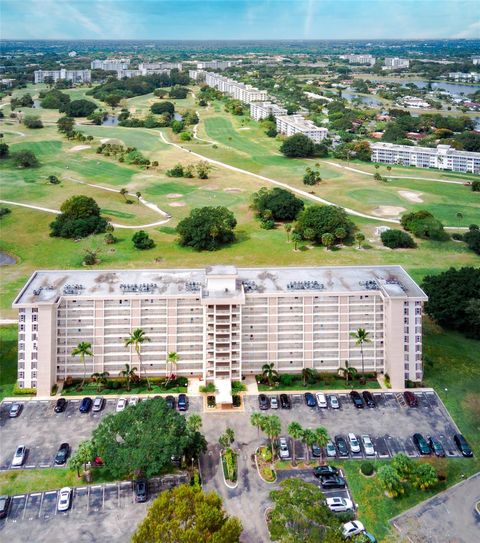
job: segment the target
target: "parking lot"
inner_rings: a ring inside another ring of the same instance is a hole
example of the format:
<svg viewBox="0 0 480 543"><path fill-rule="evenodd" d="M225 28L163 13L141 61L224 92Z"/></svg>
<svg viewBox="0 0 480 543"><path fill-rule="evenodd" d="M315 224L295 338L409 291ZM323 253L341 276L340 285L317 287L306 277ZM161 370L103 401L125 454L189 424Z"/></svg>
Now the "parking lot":
<svg viewBox="0 0 480 543"><path fill-rule="evenodd" d="M23 410L17 418L9 418L8 413L12 402L4 402L0 404L0 471L10 469L13 456L18 445L24 445L29 449L23 468L53 467L55 455L61 442L68 442L74 452L79 443L89 438L93 430L106 414L115 412L117 399L106 399L105 406L102 411L95 413L91 412L84 414L79 412L80 400L68 399L68 403L65 411L61 413L54 413L55 400L33 400L23 402ZM201 398L189 398L190 409L200 411Z"/></svg>

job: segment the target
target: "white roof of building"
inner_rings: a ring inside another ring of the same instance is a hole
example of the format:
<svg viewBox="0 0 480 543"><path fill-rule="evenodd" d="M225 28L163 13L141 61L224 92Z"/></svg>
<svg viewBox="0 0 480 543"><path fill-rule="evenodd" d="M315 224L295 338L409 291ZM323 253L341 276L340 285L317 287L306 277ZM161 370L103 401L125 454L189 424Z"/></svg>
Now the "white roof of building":
<svg viewBox="0 0 480 543"><path fill-rule="evenodd" d="M208 275L223 275L231 277L236 273L236 284L240 290L243 283L245 295L277 294L288 293L293 295L309 293L317 295L381 290L386 297L412 297L426 299L426 295L401 266L309 267L257 268L237 268L228 266L214 266L204 269L90 270L54 270L38 271L33 274L13 303L14 307L31 304L56 303L63 295L72 298L119 298L161 296L215 297L215 293L206 291Z"/></svg>
<svg viewBox="0 0 480 543"><path fill-rule="evenodd" d="M473 152L457 150L449 145L442 144L437 146L436 148L432 148L416 146L401 145L387 142L376 142L370 144L372 149L388 149L401 151L429 153L435 155L439 154L448 155L463 156L467 158L480 158L480 152Z"/></svg>
<svg viewBox="0 0 480 543"><path fill-rule="evenodd" d="M280 116L276 118L281 121L296 127L302 130L317 130L323 132L329 132L325 127L319 127L314 124L313 121L305 119L302 115L288 115L286 116Z"/></svg>

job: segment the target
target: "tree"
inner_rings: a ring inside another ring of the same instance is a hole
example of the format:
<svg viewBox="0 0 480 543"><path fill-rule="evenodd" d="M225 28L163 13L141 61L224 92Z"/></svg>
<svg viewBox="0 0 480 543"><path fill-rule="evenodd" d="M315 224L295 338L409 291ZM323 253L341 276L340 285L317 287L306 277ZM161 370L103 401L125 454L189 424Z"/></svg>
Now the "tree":
<svg viewBox="0 0 480 543"><path fill-rule="evenodd" d="M345 360L345 364L344 367L339 368L338 372L345 380L348 385L348 383L350 378L352 379L356 376L357 372L358 371L354 368L349 366L349 362Z"/></svg>
<svg viewBox="0 0 480 543"><path fill-rule="evenodd" d="M36 156L32 151L28 150L20 150L12 153L12 157L15 165L19 168L29 168L36 167L40 164Z"/></svg>
<svg viewBox="0 0 480 543"><path fill-rule="evenodd" d="M463 235L463 239L466 243L470 250L474 251L475 253L480 255L480 231L478 227L474 228L476 225L471 225L468 232Z"/></svg>
<svg viewBox="0 0 480 543"><path fill-rule="evenodd" d="M345 228L340 227L336 229L333 234L335 239L340 241L341 242L347 237L347 233L345 229Z"/></svg>
<svg viewBox="0 0 480 543"><path fill-rule="evenodd" d="M108 380L107 378L109 377L109 372L105 371L103 372L96 372L91 375L91 377L92 381L96 383L97 387L97 392L100 392L106 384Z"/></svg>
<svg viewBox="0 0 480 543"><path fill-rule="evenodd" d="M357 242L358 246L359 250L360 249L362 244L365 240L366 239L364 234L360 232L357 232L355 235L355 241Z"/></svg>
<svg viewBox="0 0 480 543"><path fill-rule="evenodd" d="M303 177L303 183L306 185L312 186L317 184L322 181L320 173L318 170L312 170L311 168L307 167L305 173Z"/></svg>
<svg viewBox="0 0 480 543"><path fill-rule="evenodd" d="M392 249L401 248L415 248L416 244L414 240L408 233L401 230L389 229L381 233L381 240L384 246L388 247Z"/></svg>
<svg viewBox="0 0 480 543"><path fill-rule="evenodd" d="M290 240L290 232L292 231L293 225L290 223L284 223L284 228L287 234L287 242L291 241Z"/></svg>
<svg viewBox="0 0 480 543"><path fill-rule="evenodd" d="M72 351L71 356L75 356L79 355L84 369L83 379L79 389L82 389L85 383L87 370L85 360L85 356L93 357L92 347L91 343L87 342L80 342Z"/></svg>
<svg viewBox="0 0 480 543"><path fill-rule="evenodd" d="M137 191L135 194L135 195L137 198L138 204L140 201L140 199L142 195L140 191Z"/></svg>
<svg viewBox="0 0 480 543"><path fill-rule="evenodd" d="M265 422L266 416L261 413L257 412L252 413L252 414L250 418L250 422L252 426L257 427L258 433L263 427Z"/></svg>
<svg viewBox="0 0 480 543"><path fill-rule="evenodd" d="M320 448L321 452L321 456L323 459L324 450L329 440L330 440L327 429L323 427L319 427L314 430L315 434L315 442Z"/></svg>
<svg viewBox="0 0 480 543"><path fill-rule="evenodd" d="M108 222L100 216L100 209L95 200L86 196L81 195L71 197L63 203L60 209L61 213L50 225L51 231L50 236L54 237L73 238L82 238L92 234L96 234L105 232Z"/></svg>
<svg viewBox="0 0 480 543"><path fill-rule="evenodd" d="M143 250L147 250L153 248L155 244L154 240L143 230L136 232L132 237L132 241L136 249Z"/></svg>
<svg viewBox="0 0 480 543"><path fill-rule="evenodd" d="M71 117L67 116L62 116L64 117L59 118L57 122L57 128L60 133L68 134L72 132L74 129L75 124L75 120Z"/></svg>
<svg viewBox="0 0 480 543"><path fill-rule="evenodd" d="M60 181L56 175L51 175L47 177L49 178L48 179L49 183L56 185L56 184L60 184Z"/></svg>
<svg viewBox="0 0 480 543"><path fill-rule="evenodd" d="M70 96L64 93L57 89L52 89L42 98L40 104L43 109L57 109L61 112L65 112L66 108L70 102Z"/></svg>
<svg viewBox="0 0 480 543"><path fill-rule="evenodd" d="M176 367L179 360L179 355L175 352L169 352L167 358L167 369L166 367L168 374L167 383L169 382L172 376L174 366ZM170 365L170 371L168 371L168 365Z"/></svg>
<svg viewBox="0 0 480 543"><path fill-rule="evenodd" d="M314 370L311 368L307 367L302 369L301 373L303 381L303 385L305 388L307 384L307 380L309 382L313 381L314 377Z"/></svg>
<svg viewBox="0 0 480 543"><path fill-rule="evenodd" d="M269 190L263 186L260 190L252 195L251 206L259 217L263 217L266 211L270 211L273 219L278 221L293 220L297 217L298 213L304 208L304 202L289 191L278 187Z"/></svg>
<svg viewBox="0 0 480 543"><path fill-rule="evenodd" d="M125 188L121 188L119 192L121 196L122 195L123 196L125 200L127 200L126 196L128 195L128 190Z"/></svg>
<svg viewBox="0 0 480 543"><path fill-rule="evenodd" d="M345 541L341 534L341 521L329 509L325 503L325 496L317 485L303 481L301 478L293 477L280 482L280 488L270 491L270 498L273 503L273 507L267 518L271 540L280 543L341 543Z"/></svg>
<svg viewBox="0 0 480 543"><path fill-rule="evenodd" d="M152 113L160 115L160 114L167 113L172 117L175 111L175 107L173 103L171 102L165 101L163 102L154 103L150 108L150 109Z"/></svg>
<svg viewBox="0 0 480 543"><path fill-rule="evenodd" d="M403 453L397 453L393 458L391 462L391 466L397 473L402 479L408 479L411 475L415 469L415 465L413 461L410 457Z"/></svg>
<svg viewBox="0 0 480 543"><path fill-rule="evenodd" d="M171 89L169 93L169 97L177 99L184 99L187 97L189 90L188 88L177 85L176 85L171 88Z"/></svg>
<svg viewBox="0 0 480 543"><path fill-rule="evenodd" d="M202 417L198 414L195 413L190 415L187 419L187 428L192 432L199 432L202 427L202 422L203 424Z"/></svg>
<svg viewBox="0 0 480 543"><path fill-rule="evenodd" d="M32 129L36 129L43 128L43 124L41 119L40 116L36 115L26 115L23 121L25 126L28 128Z"/></svg>
<svg viewBox="0 0 480 543"><path fill-rule="evenodd" d="M119 375L124 378L125 378L126 390L130 392L131 383L136 381L139 378L136 374L136 369L135 367L131 367L129 364L125 364L125 368L119 372Z"/></svg>
<svg viewBox="0 0 480 543"><path fill-rule="evenodd" d="M95 457L95 452L93 444L91 440L87 440L80 443L76 451L72 456L69 461L69 468L76 471L79 478L80 476L80 469L83 467L84 470L86 470L86 465L94 461Z"/></svg>
<svg viewBox="0 0 480 543"><path fill-rule="evenodd" d="M303 238L302 237L300 233L295 230L292 234L291 237L292 242L293 240L294 246L294 251L298 250L297 249L298 243L302 241Z"/></svg>
<svg viewBox="0 0 480 543"><path fill-rule="evenodd" d="M275 457L275 440L280 436L281 430L281 423L280 418L276 415L272 415L270 416L266 416L261 429L267 436L270 442L272 457L273 460Z"/></svg>
<svg viewBox="0 0 480 543"><path fill-rule="evenodd" d="M420 211L404 214L401 218L401 224L405 230L409 231L417 237L425 239L429 239L439 241L443 241L447 240L449 236L445 232L442 223L438 220L429 212L425 210L418 210Z"/></svg>
<svg viewBox="0 0 480 543"><path fill-rule="evenodd" d="M314 237L313 241L321 242L322 234L331 233L340 228L344 229L349 238L353 232L354 228L353 224L349 219L344 209L336 206L326 205L312 205L303 210L298 216L297 221L296 230L304 237L306 228L311 228L314 232Z"/></svg>
<svg viewBox="0 0 480 543"><path fill-rule="evenodd" d="M201 542L224 543L239 543L243 527L237 518L228 516L223 509L220 497L213 492L205 493L201 490L187 485L181 485L171 490L161 493L151 505L145 518L139 525L132 538L132 543L184 543Z"/></svg>
<svg viewBox="0 0 480 543"><path fill-rule="evenodd" d="M472 191L476 192L480 192L480 181L478 180L473 180L471 186Z"/></svg>
<svg viewBox="0 0 480 543"><path fill-rule="evenodd" d="M383 465L378 469L377 476L383 486L392 497L395 497L399 495L404 493L404 488L400 477L397 472L392 466L388 465Z"/></svg>
<svg viewBox="0 0 480 543"><path fill-rule="evenodd" d="M328 232L323 234L322 233L321 239L322 245L324 245L327 249L327 250L333 247L335 240L334 235ZM304 230L304 234L305 236L305 232Z"/></svg>
<svg viewBox="0 0 480 543"><path fill-rule="evenodd" d="M457 330L474 339L480 339L480 324L466 311L470 301L478 299L478 294L480 290L480 268L470 267L465 267L458 269L452 268L437 275L429 275L425 277L422 286L429 299L425 306L426 313L441 326L447 329Z"/></svg>
<svg viewBox="0 0 480 543"><path fill-rule="evenodd" d="M274 370L275 366L274 362L269 364L264 364L262 367L262 378L267 381L268 386L272 386L274 381L278 381L278 371Z"/></svg>
<svg viewBox="0 0 480 543"><path fill-rule="evenodd" d="M363 346L365 343L369 343L372 341L369 337L369 332L362 328L358 328L355 332L350 332L350 336L355 340L356 345L360 346L361 357L362 367L362 379L364 379L365 370L364 367L364 359Z"/></svg>
<svg viewBox="0 0 480 543"><path fill-rule="evenodd" d="M310 138L303 134L297 133L285 139L280 148L280 152L286 156L292 158L298 157L301 158L310 157L314 155L314 143Z"/></svg>
<svg viewBox="0 0 480 543"><path fill-rule="evenodd" d="M201 161L195 165L195 167L197 174L200 179L208 179L209 174L212 170L212 166L206 161Z"/></svg>
<svg viewBox="0 0 480 543"><path fill-rule="evenodd" d="M307 455L307 463L309 462L310 458L310 450L312 446L312 445L316 443L316 436L317 438L315 431L314 431L310 429L305 429L302 436L302 441L306 447Z"/></svg>
<svg viewBox="0 0 480 543"><path fill-rule="evenodd" d="M135 409L128 408L119 413L106 414L93 432L92 439L96 452L103 460L105 467L114 478L119 478L143 475L148 478L158 474L167 472L172 469L172 458L181 458L185 455L190 458L195 457L204 449L204 442L198 442L199 450L193 447L196 443L194 434L188 430L186 418L181 415L176 411L169 408L163 398L158 398L138 403Z"/></svg>
<svg viewBox="0 0 480 543"><path fill-rule="evenodd" d="M295 441L302 440L303 436L304 429L302 427L298 422L294 421L289 424L287 429L290 437ZM293 443L292 448L292 464L296 466L295 449L295 443Z"/></svg>
<svg viewBox="0 0 480 543"><path fill-rule="evenodd" d="M78 100L73 100L67 104L64 110L67 115L71 117L87 117L91 114L97 109L97 105L93 102L85 99Z"/></svg>
<svg viewBox="0 0 480 543"><path fill-rule="evenodd" d="M108 94L104 99L105 102L110 106L114 108L118 106L122 99L122 95L114 93L110 94Z"/></svg>
<svg viewBox="0 0 480 543"><path fill-rule="evenodd" d="M129 347L133 346L136 352L139 364L140 371L141 376L143 372L142 368L141 351L141 347L143 343L152 341L150 339L141 328L136 328L124 341L125 347ZM151 386L147 373L145 375L147 382L147 386L150 391Z"/></svg>
<svg viewBox="0 0 480 543"><path fill-rule="evenodd" d="M233 242L235 238L234 229L237 223L236 219L232 212L225 207L204 207L193 209L189 216L179 222L176 229L179 236L179 243L183 246L190 246L197 250L215 250L226 244Z"/></svg>

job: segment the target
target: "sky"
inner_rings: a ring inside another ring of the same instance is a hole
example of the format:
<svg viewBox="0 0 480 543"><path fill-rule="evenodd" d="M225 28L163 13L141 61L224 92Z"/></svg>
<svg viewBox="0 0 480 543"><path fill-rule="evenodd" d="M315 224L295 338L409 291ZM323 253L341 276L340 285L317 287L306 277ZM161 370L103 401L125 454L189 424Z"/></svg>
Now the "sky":
<svg viewBox="0 0 480 543"><path fill-rule="evenodd" d="M7 39L231 39L396 39L480 38L480 4L478 0L0 0L0 38Z"/></svg>

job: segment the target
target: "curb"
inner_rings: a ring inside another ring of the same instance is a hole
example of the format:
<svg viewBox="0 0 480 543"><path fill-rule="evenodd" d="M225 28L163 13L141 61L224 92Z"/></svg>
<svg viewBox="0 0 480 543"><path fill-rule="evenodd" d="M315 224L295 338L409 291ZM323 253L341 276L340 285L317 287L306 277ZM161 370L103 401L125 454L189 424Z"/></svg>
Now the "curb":
<svg viewBox="0 0 480 543"><path fill-rule="evenodd" d="M261 480L267 484L272 484L276 483L278 477L277 476L276 470L272 467L272 471L275 476L275 477L274 481L268 481L261 475L257 458L257 454L260 448L259 446L255 451L255 462L258 476L259 476Z"/></svg>
<svg viewBox="0 0 480 543"><path fill-rule="evenodd" d="M233 489L237 488L239 483L238 476L238 459L237 462L237 478L236 483L232 485L231 483L227 482L225 475L225 472L223 466L223 455L224 451L223 448L220 452L220 465L223 477L224 484L228 487L227 488ZM237 457L238 455L237 451L232 449L236 455Z"/></svg>

